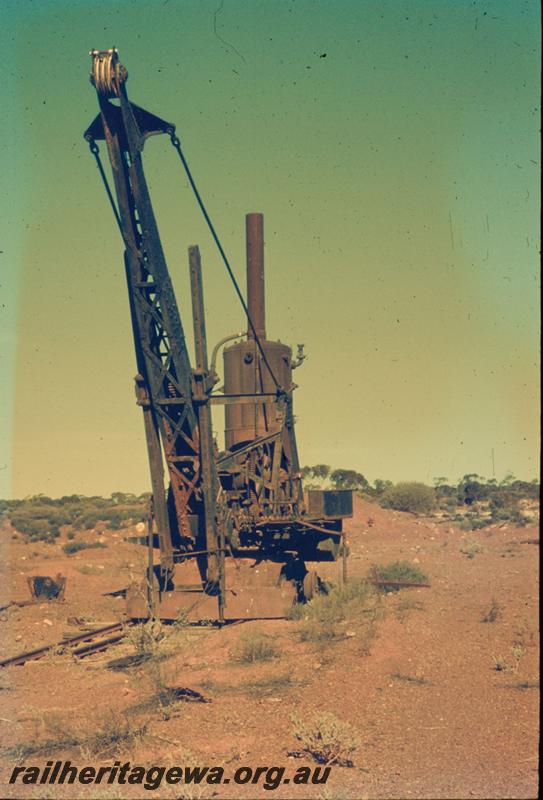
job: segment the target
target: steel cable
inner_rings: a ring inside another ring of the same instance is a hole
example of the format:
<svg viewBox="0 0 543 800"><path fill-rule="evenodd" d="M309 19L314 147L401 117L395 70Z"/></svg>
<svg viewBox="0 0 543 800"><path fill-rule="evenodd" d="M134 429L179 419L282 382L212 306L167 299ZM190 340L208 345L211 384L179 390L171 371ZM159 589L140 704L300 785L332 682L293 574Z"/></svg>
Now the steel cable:
<svg viewBox="0 0 543 800"><path fill-rule="evenodd" d="M260 341L246 303L233 272L228 259L199 192L191 172L187 161L182 150L180 140L175 134L175 128L169 131L172 144L179 156L191 187L206 222L224 263L246 316L251 330L265 365L276 387L278 394L285 394L286 392L276 378Z"/></svg>
<svg viewBox="0 0 543 800"><path fill-rule="evenodd" d="M286 394L285 390L277 380L264 350L245 301L220 240L202 199L182 150L180 141L172 128L170 132L171 143L178 154L196 199L223 261L246 316L256 344L260 352L262 359L277 390L277 394ZM124 241L124 235L120 217L99 154L99 148L94 139L89 139L89 146L91 153L95 156L96 163L120 232Z"/></svg>
<svg viewBox="0 0 543 800"><path fill-rule="evenodd" d="M90 152L94 155L98 169L100 173L110 204L113 211L118 228L124 241L124 236L120 216L113 197L99 154L99 147L93 139L89 139L89 144Z"/></svg>

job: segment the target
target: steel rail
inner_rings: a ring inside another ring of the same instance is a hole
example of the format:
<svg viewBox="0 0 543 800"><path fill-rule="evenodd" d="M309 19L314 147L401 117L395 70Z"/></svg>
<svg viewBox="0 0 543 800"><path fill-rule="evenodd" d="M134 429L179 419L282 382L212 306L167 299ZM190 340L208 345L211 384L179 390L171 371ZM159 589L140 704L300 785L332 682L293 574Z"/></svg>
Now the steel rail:
<svg viewBox="0 0 543 800"><path fill-rule="evenodd" d="M0 661L0 668L18 665L23 665L27 661L36 660L44 656L49 652L59 648L72 648L76 645L82 643L89 642L89 645L71 650L72 654L81 657L100 650L121 640L124 636L124 634L104 639L99 638L105 635L132 625L134 623L129 621L112 624L96 630L86 632L70 638L64 639L57 643L32 650L23 653ZM91 642L91 640L98 638L98 642Z"/></svg>

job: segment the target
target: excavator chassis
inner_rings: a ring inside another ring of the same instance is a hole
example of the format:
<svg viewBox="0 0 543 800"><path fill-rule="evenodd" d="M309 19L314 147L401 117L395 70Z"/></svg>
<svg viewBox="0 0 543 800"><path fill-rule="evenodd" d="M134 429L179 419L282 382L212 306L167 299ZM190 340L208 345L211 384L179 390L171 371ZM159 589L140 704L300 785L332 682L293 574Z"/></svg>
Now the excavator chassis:
<svg viewBox="0 0 543 800"><path fill-rule="evenodd" d="M152 617L171 622L182 619L192 622L229 622L245 619L273 619L286 617L293 605L310 601L321 588L322 582L313 566L314 562L334 562L341 556L346 559L346 543L341 528L342 518L305 521L304 526L312 525L314 529L310 544L301 551L296 538L291 538L291 552L277 550L273 555L267 547L265 558L257 547L232 552L225 560L222 581L223 604L217 604L217 587L202 582L202 570L197 557L190 554L175 565L165 578L159 566L154 566L144 579L128 588L126 598L126 614L135 621ZM276 525L271 528L275 535L285 538L289 535ZM349 493L337 493L342 495L343 511L347 512ZM159 543L156 536L151 542L146 538L147 546ZM300 526L293 525L294 533L300 535ZM154 555L151 548L149 562L153 563Z"/></svg>
<svg viewBox="0 0 543 800"><path fill-rule="evenodd" d="M282 564L251 559L227 560L225 567L226 588L223 620L219 619L216 595L208 594L197 580L199 574L193 563L175 564L173 585L160 591L155 581L151 599L147 581L129 588L126 599L128 616L133 619L148 619L151 615L165 621L186 620L192 622L230 622L242 619L269 619L285 617L289 610L298 599L299 591L296 580L282 579Z"/></svg>
<svg viewBox="0 0 543 800"><path fill-rule="evenodd" d="M191 173L174 125L130 102L126 88L128 73L118 60L117 49L92 50L91 82L97 91L99 113L84 134L103 181L124 246L124 262L137 367L136 400L142 410L152 492L149 512L147 577L127 590L127 613L133 620L150 618L225 621L240 619L284 617L294 603L308 601L320 585L317 575L307 564L336 560L345 550L341 520L352 515L352 491L304 491L295 433L293 372L306 359L301 344L295 357L290 346L267 338L265 319L263 214L251 213L246 215L247 292L245 301ZM201 257L198 245L188 247L194 341L194 369L189 355L182 320L165 257L144 172L143 151L148 137L168 135L247 317L247 331L224 337L215 347L208 364ZM224 451L214 438L212 407L224 407ZM106 143L113 181L112 191L100 159L98 142ZM221 346L228 344L223 351L223 386L218 387L217 356Z"/></svg>

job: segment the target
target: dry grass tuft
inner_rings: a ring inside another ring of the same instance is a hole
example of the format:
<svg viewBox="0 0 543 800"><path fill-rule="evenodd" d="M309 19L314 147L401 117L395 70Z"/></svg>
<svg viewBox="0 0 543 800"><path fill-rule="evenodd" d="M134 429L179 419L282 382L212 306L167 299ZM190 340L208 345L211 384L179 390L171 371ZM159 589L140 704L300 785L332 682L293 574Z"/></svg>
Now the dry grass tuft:
<svg viewBox="0 0 543 800"><path fill-rule="evenodd" d="M418 675L413 676L405 674L398 672L390 674L392 678L400 681L405 682L416 685L425 686L433 685L430 681Z"/></svg>
<svg viewBox="0 0 543 800"><path fill-rule="evenodd" d="M36 727L35 734L31 742L19 744L8 753L19 760L32 756L44 756L61 751L78 749L83 758L112 756L120 752L125 752L132 749L143 741L148 727L148 720L140 721L130 712L110 709L99 721L96 727L89 729L89 724L81 722L77 723L57 712L41 712L34 720Z"/></svg>
<svg viewBox="0 0 543 800"><path fill-rule="evenodd" d="M466 539L460 548L460 552L468 558L473 559L477 555L485 551L484 550L483 546L477 541L473 539Z"/></svg>
<svg viewBox="0 0 543 800"><path fill-rule="evenodd" d="M279 650L271 638L267 635L259 631L248 631L240 635L239 641L233 651L232 658L235 662L246 664L269 661L279 656Z"/></svg>
<svg viewBox="0 0 543 800"><path fill-rule="evenodd" d="M481 623L491 623L495 622L497 618L501 615L502 609L500 605L496 599L492 598L489 609L486 612L482 618Z"/></svg>
<svg viewBox="0 0 543 800"><path fill-rule="evenodd" d="M328 712L317 713L310 721L305 721L296 716L291 717L294 725L294 736L302 744L304 752L309 754L316 762L328 765L346 766L351 767L353 763L351 757L360 743L360 739L356 730L349 724L339 719L334 715Z"/></svg>
<svg viewBox="0 0 543 800"><path fill-rule="evenodd" d="M332 586L327 593L318 595L308 603L297 608L302 621L300 632L300 640L323 646L347 638L360 638L363 650L368 649L371 641L376 634L376 621L378 614L378 602L377 593L366 581L358 579L341 586ZM347 626L353 629L348 631Z"/></svg>

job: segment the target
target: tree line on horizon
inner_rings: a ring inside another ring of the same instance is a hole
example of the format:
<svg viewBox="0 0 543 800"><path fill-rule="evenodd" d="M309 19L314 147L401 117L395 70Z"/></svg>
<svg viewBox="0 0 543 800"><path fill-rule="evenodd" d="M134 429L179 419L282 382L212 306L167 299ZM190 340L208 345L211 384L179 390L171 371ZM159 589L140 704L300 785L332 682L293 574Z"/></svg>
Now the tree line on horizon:
<svg viewBox="0 0 543 800"><path fill-rule="evenodd" d="M539 482L535 480L529 482L518 479L510 472L501 481L486 478L475 473L467 473L454 484L442 476L434 478L433 487L418 481L404 481L394 484L391 480L375 479L372 486L364 475L354 470L337 469L333 470L326 464L302 467L302 474L306 480L306 488L350 489L384 507L414 513L428 513L438 509L452 514L459 506L470 509L470 514L474 519L474 526L479 527L501 519L511 519L521 525L530 520L522 512L519 505L521 500L537 500L539 496ZM477 512L484 508L488 509L486 517L477 517ZM459 517L465 522L463 514Z"/></svg>
<svg viewBox="0 0 543 800"><path fill-rule="evenodd" d="M501 520L511 520L520 525L530 521L520 506L522 500L538 500L540 483L536 480L530 482L519 480L509 472L500 482L470 472L453 484L444 477L435 477L432 486L416 481L394 483L390 480L376 479L371 484L362 473L352 469L333 469L325 463L301 468L305 489L350 489L365 498L386 508L418 514L427 514L437 511L446 512L452 519L475 528ZM41 494L13 500L0 500L0 519L9 519L13 527L32 541L51 541L59 537L63 526L69 526L72 532L96 529L99 533L104 529L115 530L147 520L150 491L138 495L127 492L113 492L108 498L75 494L54 498ZM465 510L457 514L459 507Z"/></svg>

